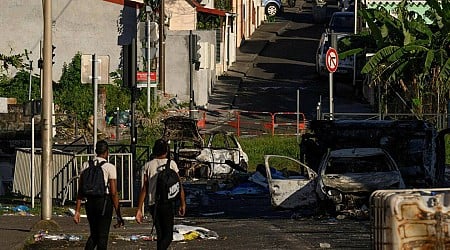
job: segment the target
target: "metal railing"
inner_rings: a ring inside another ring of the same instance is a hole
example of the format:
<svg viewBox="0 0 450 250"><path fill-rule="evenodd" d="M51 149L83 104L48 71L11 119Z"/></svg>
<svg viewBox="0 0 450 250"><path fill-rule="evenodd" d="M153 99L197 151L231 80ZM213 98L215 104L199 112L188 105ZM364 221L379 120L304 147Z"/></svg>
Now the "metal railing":
<svg viewBox="0 0 450 250"><path fill-rule="evenodd" d="M53 150L53 162L51 172L52 199L56 199L61 201L63 205L68 200L75 201L78 188L78 178L83 163L94 156L94 154L76 154L69 152L65 152L57 150ZM39 197L41 192L41 153L38 148L35 154L35 168L31 170L31 149L17 149L13 187L13 191L32 198ZM133 174L132 165L133 159L131 153L110 153L109 162L115 165L117 170L117 180L118 190L120 194L120 202L125 203L129 203L132 207L134 202L133 187Z"/></svg>

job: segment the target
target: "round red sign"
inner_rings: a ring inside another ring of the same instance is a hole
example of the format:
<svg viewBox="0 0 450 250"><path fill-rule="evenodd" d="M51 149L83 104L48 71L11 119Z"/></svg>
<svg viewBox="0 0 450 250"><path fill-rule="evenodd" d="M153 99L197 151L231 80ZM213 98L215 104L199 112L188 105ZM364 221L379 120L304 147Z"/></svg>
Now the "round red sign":
<svg viewBox="0 0 450 250"><path fill-rule="evenodd" d="M336 50L334 48L330 47L327 51L325 60L326 62L326 66L329 72L332 73L336 71L338 67L338 54Z"/></svg>

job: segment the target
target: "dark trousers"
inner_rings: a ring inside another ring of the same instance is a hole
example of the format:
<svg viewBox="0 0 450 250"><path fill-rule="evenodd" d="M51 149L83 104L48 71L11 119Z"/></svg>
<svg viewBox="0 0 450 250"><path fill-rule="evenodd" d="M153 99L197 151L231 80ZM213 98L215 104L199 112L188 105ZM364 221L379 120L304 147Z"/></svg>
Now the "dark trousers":
<svg viewBox="0 0 450 250"><path fill-rule="evenodd" d="M157 235L157 250L164 250L168 249L168 248L171 243L173 239L174 213L173 209L174 207L172 201L168 203L163 203L151 206L150 210Z"/></svg>
<svg viewBox="0 0 450 250"><path fill-rule="evenodd" d="M109 234L112 217L113 208L111 198L108 196L100 198L89 198L86 203L85 207L90 229L90 235L87 241L85 248L87 250L95 249L100 250L107 249L108 243Z"/></svg>

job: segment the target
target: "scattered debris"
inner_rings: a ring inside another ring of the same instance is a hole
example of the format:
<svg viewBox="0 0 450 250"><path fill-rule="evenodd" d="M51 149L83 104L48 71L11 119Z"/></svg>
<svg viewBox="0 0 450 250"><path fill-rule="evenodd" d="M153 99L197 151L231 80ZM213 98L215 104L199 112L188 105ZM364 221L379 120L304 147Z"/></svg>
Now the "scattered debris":
<svg viewBox="0 0 450 250"><path fill-rule="evenodd" d="M331 248L331 245L328 243L319 243L320 248Z"/></svg>
<svg viewBox="0 0 450 250"><path fill-rule="evenodd" d="M198 227L178 224L174 225L173 232L173 241L187 241L197 239L218 239L219 237L217 233L208 229L202 227ZM115 240L130 241L137 241L141 240L146 241L153 241L157 240L156 235L145 235L133 234L129 236L116 235Z"/></svg>
<svg viewBox="0 0 450 250"><path fill-rule="evenodd" d="M68 209L71 216L74 216L75 214L75 210L71 208ZM80 214L80 217L85 218L88 216L84 214Z"/></svg>
<svg viewBox="0 0 450 250"><path fill-rule="evenodd" d="M177 224L178 225L174 225L174 236L176 232L177 233L183 235L183 236L188 235L190 235L186 237L190 238L192 237L191 233L194 232L198 234L198 238L203 239L218 239L219 235L214 231L201 227L192 226Z"/></svg>
<svg viewBox="0 0 450 250"><path fill-rule="evenodd" d="M30 210L31 209L27 206L24 205L20 205L13 208L14 213L15 212L29 212Z"/></svg>
<svg viewBox="0 0 450 250"><path fill-rule="evenodd" d="M231 190L218 191L214 193L221 195L251 195L268 193L268 189L261 187L261 186L251 182L245 182L235 187Z"/></svg>
<svg viewBox="0 0 450 250"><path fill-rule="evenodd" d="M37 241L48 240L59 240L76 241L80 241L82 238L82 236L75 235L71 234L49 234L48 231L39 231L38 233L34 235L34 239L37 243Z"/></svg>

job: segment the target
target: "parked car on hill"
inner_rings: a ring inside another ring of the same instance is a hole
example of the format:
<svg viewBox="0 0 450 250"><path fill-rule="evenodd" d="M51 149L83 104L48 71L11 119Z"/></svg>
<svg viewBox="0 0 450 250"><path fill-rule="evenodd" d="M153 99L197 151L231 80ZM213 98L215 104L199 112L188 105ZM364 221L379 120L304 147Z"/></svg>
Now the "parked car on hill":
<svg viewBox="0 0 450 250"><path fill-rule="evenodd" d="M332 15L324 33L321 36L316 52L315 59L315 63L316 73L320 75L327 72L326 63L325 65L326 54L328 50L331 46L331 34L336 34L336 49L339 55L340 50L339 45L341 40L350 34L353 34L354 30L354 12L336 12L332 14ZM354 58L351 56L344 58L339 58L338 67L336 73L341 74L353 74L354 65Z"/></svg>
<svg viewBox="0 0 450 250"><path fill-rule="evenodd" d="M316 73L320 75L328 72L326 66L325 62L326 58L326 53L330 47L330 43L328 35L326 32L322 34L315 56L315 65ZM336 71L337 74L341 74L346 75L353 73L354 63L354 58L351 56L344 58L339 58L338 63L338 67ZM349 35L345 33L341 33L337 35L338 43L339 45L339 41ZM338 46L337 51L339 56L340 51Z"/></svg>
<svg viewBox="0 0 450 250"><path fill-rule="evenodd" d="M278 15L279 13L283 11L283 5L281 1L282 0L262 0L262 6L263 6L265 10L265 14L270 17Z"/></svg>
<svg viewBox="0 0 450 250"><path fill-rule="evenodd" d="M354 25L355 19L354 12L334 12L331 17L327 29L326 27L327 33L353 33L354 31Z"/></svg>

